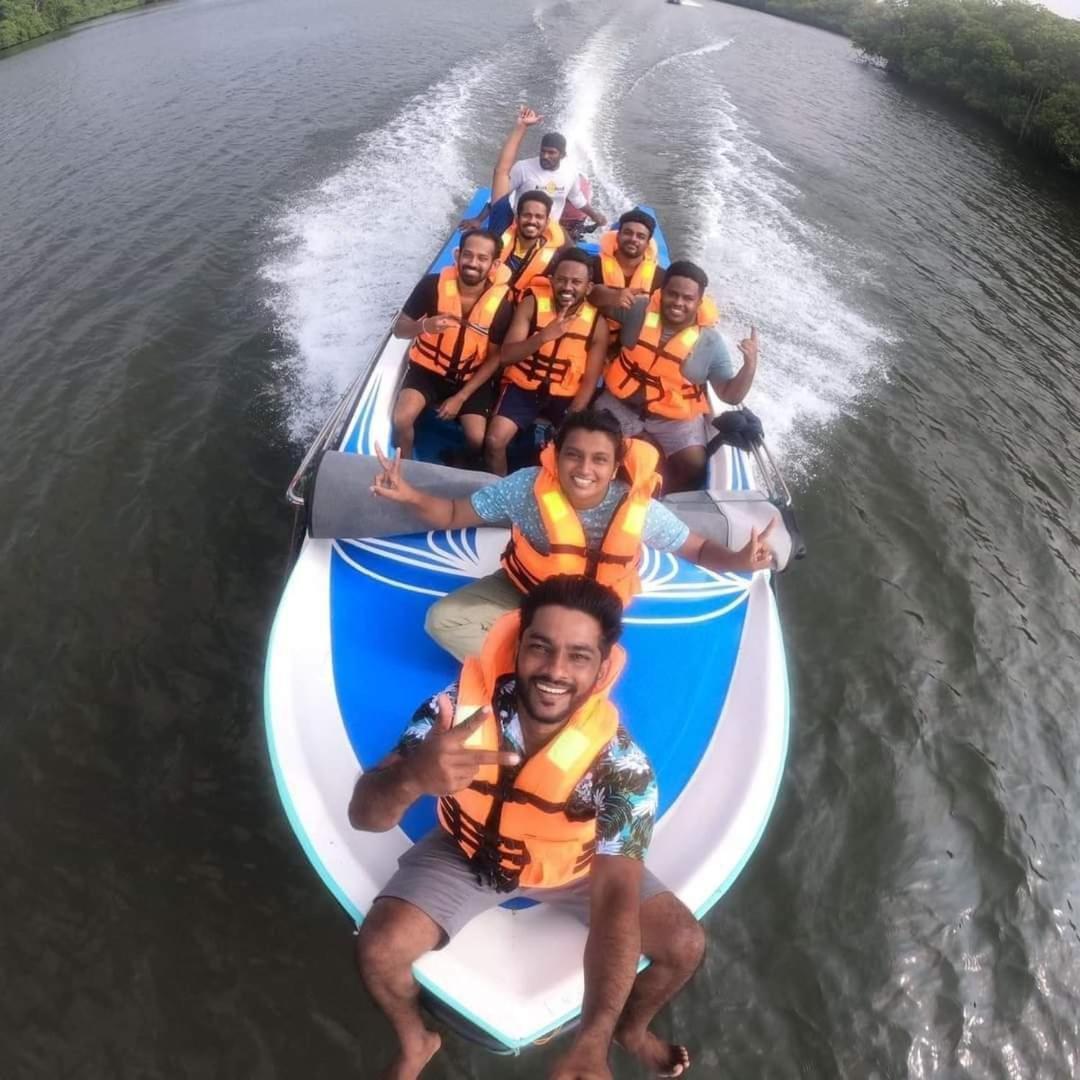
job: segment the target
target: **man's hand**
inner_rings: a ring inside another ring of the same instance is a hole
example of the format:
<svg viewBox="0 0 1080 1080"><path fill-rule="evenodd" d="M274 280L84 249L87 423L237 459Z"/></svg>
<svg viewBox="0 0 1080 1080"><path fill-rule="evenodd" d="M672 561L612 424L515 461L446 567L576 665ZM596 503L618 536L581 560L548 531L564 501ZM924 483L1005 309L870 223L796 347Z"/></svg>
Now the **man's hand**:
<svg viewBox="0 0 1080 1080"><path fill-rule="evenodd" d="M517 123L524 127L531 127L543 120L543 115L536 112L530 107L526 105L522 105L518 112Z"/></svg>
<svg viewBox="0 0 1080 1080"><path fill-rule="evenodd" d="M752 326L750 332L750 336L740 341L738 347L742 354L746 363L751 364L757 364L759 344L757 333L756 326Z"/></svg>
<svg viewBox="0 0 1080 1080"><path fill-rule="evenodd" d="M374 481L370 489L373 494L399 503L410 504L416 501L418 492L402 478L401 471L402 463L400 447L393 458L387 458L377 441L375 445L376 454L383 471Z"/></svg>
<svg viewBox="0 0 1080 1080"><path fill-rule="evenodd" d="M563 336L568 332L575 318L576 313L570 313L559 316L539 331L538 337L542 343L548 343L554 341Z"/></svg>
<svg viewBox="0 0 1080 1080"><path fill-rule="evenodd" d="M759 534L758 529L752 529L750 539L745 546L735 554L735 564L731 569L750 572L772 568L775 564L775 555L766 540L776 521L775 517Z"/></svg>
<svg viewBox="0 0 1080 1080"><path fill-rule="evenodd" d="M466 400L459 392L447 398L436 407L436 414L440 419L449 421L456 419Z"/></svg>
<svg viewBox="0 0 1080 1080"><path fill-rule="evenodd" d="M487 218L486 213L485 215L472 218L466 218L461 220L458 225L458 230L462 233L475 229L483 228Z"/></svg>
<svg viewBox="0 0 1080 1080"><path fill-rule="evenodd" d="M419 320L421 332L428 334L440 334L448 330L461 325L462 320L456 316L445 314L438 314L434 316L428 316Z"/></svg>
<svg viewBox="0 0 1080 1080"><path fill-rule="evenodd" d="M601 1042L590 1042L579 1039L557 1060L550 1075L550 1080L611 1080L612 1074L607 1061L607 1046Z"/></svg>
<svg viewBox="0 0 1080 1080"><path fill-rule="evenodd" d="M468 786L475 778L481 766L490 764L512 766L520 762L519 754L508 752L470 749L464 744L481 726L490 714L490 708L484 707L462 724L453 727L453 709L448 696L444 693L437 697L437 716L431 732L406 758L410 777L423 793L434 796L451 795Z"/></svg>
<svg viewBox="0 0 1080 1080"><path fill-rule="evenodd" d="M618 291L616 301L610 306L619 308L623 310L628 310L632 308L640 292L627 288L623 288Z"/></svg>

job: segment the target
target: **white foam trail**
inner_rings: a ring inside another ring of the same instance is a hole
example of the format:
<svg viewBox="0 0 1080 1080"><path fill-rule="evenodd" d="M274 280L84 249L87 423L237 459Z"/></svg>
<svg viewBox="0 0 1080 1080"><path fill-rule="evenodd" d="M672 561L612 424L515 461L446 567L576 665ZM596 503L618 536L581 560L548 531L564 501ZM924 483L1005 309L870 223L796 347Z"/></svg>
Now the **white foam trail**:
<svg viewBox="0 0 1080 1080"><path fill-rule="evenodd" d="M879 369L887 334L845 303L844 289L869 273L869 253L848 250L798 217L792 205L801 193L780 175L781 163L753 139L727 96L714 90L710 94L712 113L702 129L708 131L699 181L703 195L700 233L693 247L710 276L711 288L725 313L725 333L732 344L744 336L753 322L761 340L761 361L748 405L761 415L772 448L781 450L796 469L808 467L799 430L831 420L862 392L871 373Z"/></svg>
<svg viewBox="0 0 1080 1080"><path fill-rule="evenodd" d="M690 50L675 54L660 60L649 67L637 77L627 90L627 95L633 92L643 81L669 65L718 52L723 50L732 44L733 39L725 39Z"/></svg>
<svg viewBox="0 0 1080 1080"><path fill-rule="evenodd" d="M309 434L367 361L374 346L444 238L455 212L474 189L472 163L465 161L459 137L478 88L491 76L490 65L473 63L456 67L442 83L410 100L390 123L358 138L359 148L352 162L283 215L276 225L278 253L262 272L274 286L270 300L280 331L292 344L292 435L299 438Z"/></svg>
<svg viewBox="0 0 1080 1080"><path fill-rule="evenodd" d="M626 187L612 164L618 157L612 142L612 129L606 118L611 117L623 95L613 96L612 87L618 85L617 73L631 58L632 41L617 39L614 25L608 25L593 34L584 48L568 62L564 90L557 107L558 129L567 137L571 155L603 195L599 200L613 207L632 206L637 200Z"/></svg>

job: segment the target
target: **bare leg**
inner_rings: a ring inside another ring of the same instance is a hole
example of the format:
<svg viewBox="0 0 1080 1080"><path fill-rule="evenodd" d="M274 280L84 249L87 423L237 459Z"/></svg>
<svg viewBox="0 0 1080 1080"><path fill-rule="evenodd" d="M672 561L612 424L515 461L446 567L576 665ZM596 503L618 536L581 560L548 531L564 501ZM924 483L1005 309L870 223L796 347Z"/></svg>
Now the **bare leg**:
<svg viewBox="0 0 1080 1080"><path fill-rule="evenodd" d="M705 950L705 934L691 913L672 893L666 892L648 899L641 907L642 952L652 960L650 966L638 975L617 1026L615 1040L660 1076L682 1076L690 1066L689 1054L684 1047L661 1040L648 1029L656 1014L685 984L700 964Z"/></svg>
<svg viewBox="0 0 1080 1080"><path fill-rule="evenodd" d="M460 422L463 430L467 451L474 457L479 457L483 450L487 419L482 415L473 413L460 415Z"/></svg>
<svg viewBox="0 0 1080 1080"><path fill-rule="evenodd" d="M384 897L376 900L357 937L356 956L360 975L371 996L392 1025L400 1043L399 1053L385 1075L388 1080L415 1080L442 1044L439 1036L425 1027L418 1005L419 989L410 967L419 957L437 946L442 938L442 929L417 907L405 901Z"/></svg>
<svg viewBox="0 0 1080 1080"><path fill-rule="evenodd" d="M420 392L411 388L404 388L399 393L394 405L392 421L395 443L400 449L402 458L412 458L415 422L426 405L426 400Z"/></svg>
<svg viewBox="0 0 1080 1080"><path fill-rule="evenodd" d="M507 455L507 447L518 431L518 426L506 416L496 415L491 418L484 441L484 449L485 459L489 469L498 476L505 476L508 470Z"/></svg>
<svg viewBox="0 0 1080 1080"><path fill-rule="evenodd" d="M691 446L674 454L667 458L664 469L666 476L666 493L696 490L703 482L706 466L705 446Z"/></svg>

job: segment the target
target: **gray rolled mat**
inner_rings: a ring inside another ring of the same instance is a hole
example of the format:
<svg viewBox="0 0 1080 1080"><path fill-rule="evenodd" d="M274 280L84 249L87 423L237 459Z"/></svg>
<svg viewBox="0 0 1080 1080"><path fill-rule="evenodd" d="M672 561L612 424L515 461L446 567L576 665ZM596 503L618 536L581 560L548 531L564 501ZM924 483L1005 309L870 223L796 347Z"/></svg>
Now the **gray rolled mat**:
<svg viewBox="0 0 1080 1080"><path fill-rule="evenodd" d="M410 508L375 495L370 489L375 477L383 471L376 457L330 451L324 454L318 470L311 500L310 533L316 539L378 537L427 531L428 527ZM733 492L716 501L703 491L671 495L662 502L695 532L729 547L741 547L748 541L751 527L761 529L780 513L758 492ZM416 489L449 498L466 498L499 479L491 474L418 461L404 461L401 475ZM769 536L781 568L786 565L791 553L790 539L779 519Z"/></svg>

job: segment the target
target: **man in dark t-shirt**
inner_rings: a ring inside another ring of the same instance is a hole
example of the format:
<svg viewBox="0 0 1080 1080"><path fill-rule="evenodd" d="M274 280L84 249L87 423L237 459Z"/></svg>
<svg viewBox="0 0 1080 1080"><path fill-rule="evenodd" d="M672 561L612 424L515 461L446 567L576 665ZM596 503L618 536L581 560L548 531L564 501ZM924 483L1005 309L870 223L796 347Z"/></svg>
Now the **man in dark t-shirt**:
<svg viewBox="0 0 1080 1080"><path fill-rule="evenodd" d="M491 378L497 368L498 352L513 316L506 285L497 283L501 238L483 230L470 230L463 236L452 268L423 277L410 294L392 329L394 337L413 339L406 374L395 402L392 419L395 442L404 458L412 455L415 422L426 407L433 407L442 420L460 419L469 452L479 454L482 449L485 430L495 393Z"/></svg>

